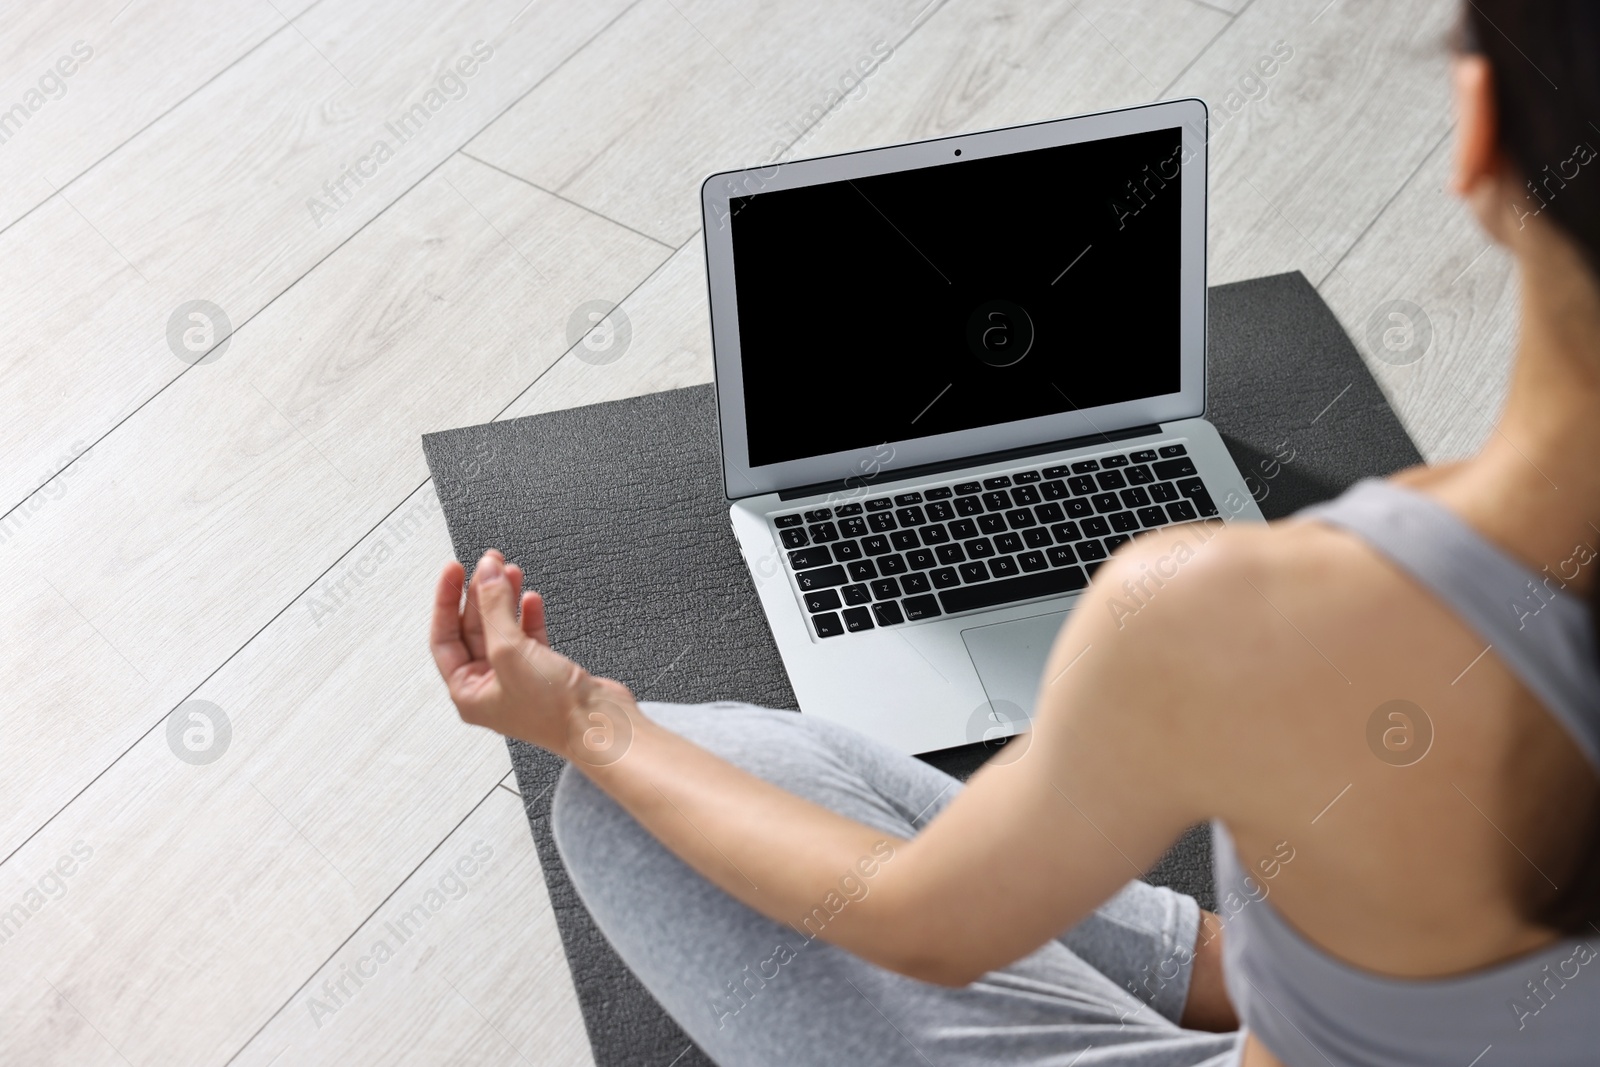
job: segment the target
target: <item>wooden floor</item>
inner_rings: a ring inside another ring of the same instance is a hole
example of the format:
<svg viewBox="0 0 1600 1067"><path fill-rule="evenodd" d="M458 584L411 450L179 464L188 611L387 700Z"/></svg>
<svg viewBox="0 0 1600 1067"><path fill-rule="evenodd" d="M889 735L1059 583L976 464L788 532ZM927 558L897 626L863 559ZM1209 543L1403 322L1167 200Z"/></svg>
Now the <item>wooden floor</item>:
<svg viewBox="0 0 1600 1067"><path fill-rule="evenodd" d="M711 374L696 193L710 170L1193 95L1212 104L1211 282L1300 269L1334 306L1426 454L1447 459L1477 446L1504 391L1515 299L1509 268L1445 191L1451 153L1446 40L1456 4L1442 0L64 0L0 14L0 389L0 754L0 1064L583 1064L590 1055L504 745L457 722L423 647L431 579L451 551L417 438L424 432L707 381ZM587 301L621 302L634 331L624 358L599 366L569 352L568 319ZM1394 299L1422 308L1429 347L1405 367L1377 358L1373 320ZM184 342L195 300L219 307L234 331L221 357L196 365Z"/></svg>

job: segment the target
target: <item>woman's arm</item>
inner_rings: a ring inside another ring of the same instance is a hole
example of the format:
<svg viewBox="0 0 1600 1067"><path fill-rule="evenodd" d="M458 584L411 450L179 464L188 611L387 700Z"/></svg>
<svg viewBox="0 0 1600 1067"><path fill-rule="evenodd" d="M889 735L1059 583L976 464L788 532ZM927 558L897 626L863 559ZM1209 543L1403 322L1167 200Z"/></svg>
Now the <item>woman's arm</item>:
<svg viewBox="0 0 1600 1067"><path fill-rule="evenodd" d="M828 909L823 938L884 967L924 980L959 985L1023 956L1071 925L1154 862L1182 830L1204 815L1187 788L1185 741L1191 734L1192 685L1176 685L1161 669L1159 624L1120 628L1101 588L1114 587L1119 565L1109 565L1073 614L1048 666L1032 733L1008 746L913 842L893 840L747 774L644 718L625 686L590 675L548 646L541 600L524 594L520 624L516 611L521 574L491 551L481 561L463 606L461 565L448 564L437 588L432 651L463 719L538 745L570 760L674 853L724 891L771 918L802 930L816 908Z"/></svg>

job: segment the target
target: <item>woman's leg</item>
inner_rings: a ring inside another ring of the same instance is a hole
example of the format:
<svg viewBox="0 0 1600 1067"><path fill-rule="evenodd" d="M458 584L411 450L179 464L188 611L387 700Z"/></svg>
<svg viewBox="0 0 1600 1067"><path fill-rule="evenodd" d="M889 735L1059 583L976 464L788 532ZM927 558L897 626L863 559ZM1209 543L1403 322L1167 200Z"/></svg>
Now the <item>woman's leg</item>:
<svg viewBox="0 0 1600 1067"><path fill-rule="evenodd" d="M849 1058L876 1064L1005 1064L1146 1067L1187 1067L1232 1056L1236 1037L1184 1031L1175 1025L1188 981L1186 949L1193 946L1198 912L1191 899L1135 882L1078 928L1028 957L961 990L920 983L867 963L815 937L832 916L822 900L802 929L772 922L724 894L677 860L586 779L569 769L557 790L553 820L554 837L581 896L612 945L681 1026L719 1065L835 1064ZM835 725L791 713L731 705L646 705L645 713L722 757L790 791L901 839L914 835L961 787L953 778ZM871 878L841 870L840 893L830 902L839 910L871 891ZM1141 999L1131 994L1154 968L1172 976Z"/></svg>

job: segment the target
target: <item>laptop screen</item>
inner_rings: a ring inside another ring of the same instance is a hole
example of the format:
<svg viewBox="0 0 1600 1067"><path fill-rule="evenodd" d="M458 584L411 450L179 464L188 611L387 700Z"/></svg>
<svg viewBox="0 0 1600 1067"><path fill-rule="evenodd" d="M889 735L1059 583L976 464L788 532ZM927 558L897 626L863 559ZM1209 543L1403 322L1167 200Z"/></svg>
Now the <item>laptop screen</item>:
<svg viewBox="0 0 1600 1067"><path fill-rule="evenodd" d="M750 467L1174 393L1180 390L1181 127L733 198L729 205Z"/></svg>

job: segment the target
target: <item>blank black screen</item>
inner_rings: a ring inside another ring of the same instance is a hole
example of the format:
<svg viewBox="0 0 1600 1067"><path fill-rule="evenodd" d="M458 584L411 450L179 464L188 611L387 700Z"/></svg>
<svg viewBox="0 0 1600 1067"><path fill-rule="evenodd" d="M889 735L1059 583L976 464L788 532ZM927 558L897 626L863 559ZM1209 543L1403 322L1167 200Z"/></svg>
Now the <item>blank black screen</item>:
<svg viewBox="0 0 1600 1067"><path fill-rule="evenodd" d="M935 167L733 198L729 202L751 467L1176 392L1180 387L1181 129L1175 128L985 159L959 160Z"/></svg>

